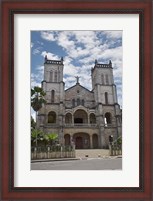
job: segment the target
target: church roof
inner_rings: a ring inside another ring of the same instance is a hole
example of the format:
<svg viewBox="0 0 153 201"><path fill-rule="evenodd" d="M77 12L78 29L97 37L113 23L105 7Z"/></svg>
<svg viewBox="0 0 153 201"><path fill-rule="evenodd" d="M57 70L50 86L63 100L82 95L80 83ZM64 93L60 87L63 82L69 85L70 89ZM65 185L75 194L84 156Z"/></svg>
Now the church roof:
<svg viewBox="0 0 153 201"><path fill-rule="evenodd" d="M69 88L65 90L65 92L75 88L76 87L82 88L83 89L90 93L94 93L83 86L78 83L76 83L76 84Z"/></svg>

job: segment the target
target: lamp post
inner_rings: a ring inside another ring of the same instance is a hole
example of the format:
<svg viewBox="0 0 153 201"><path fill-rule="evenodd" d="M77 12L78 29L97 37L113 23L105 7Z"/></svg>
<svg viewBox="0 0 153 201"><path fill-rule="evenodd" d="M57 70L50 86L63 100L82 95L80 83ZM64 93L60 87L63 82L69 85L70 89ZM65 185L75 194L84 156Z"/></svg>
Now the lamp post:
<svg viewBox="0 0 153 201"><path fill-rule="evenodd" d="M110 150L110 155L113 155L113 145L112 147L113 143L113 135L110 135L109 138L109 142L110 146L109 144Z"/></svg>

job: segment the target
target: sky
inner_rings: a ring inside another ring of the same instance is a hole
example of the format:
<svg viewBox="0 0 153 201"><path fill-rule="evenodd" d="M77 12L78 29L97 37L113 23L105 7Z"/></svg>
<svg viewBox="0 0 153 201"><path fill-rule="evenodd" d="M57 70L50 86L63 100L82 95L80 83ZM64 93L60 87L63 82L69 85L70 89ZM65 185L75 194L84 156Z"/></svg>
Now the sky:
<svg viewBox="0 0 153 201"><path fill-rule="evenodd" d="M66 89L76 84L76 80L75 76L79 75L80 79L79 80L80 84L90 90L92 90L91 81L91 68L94 67L95 61L96 59L99 63L108 64L111 59L112 63L114 77L114 81L117 87L118 102L122 108L122 55L123 57L122 48L122 31L115 31L117 30L109 31L51 31L45 30L43 31L31 31L31 87L37 86L41 86L41 81L43 80L44 68L44 58L46 54L48 59L59 60L63 57L64 61L64 76L63 80L65 83L65 89Z"/></svg>

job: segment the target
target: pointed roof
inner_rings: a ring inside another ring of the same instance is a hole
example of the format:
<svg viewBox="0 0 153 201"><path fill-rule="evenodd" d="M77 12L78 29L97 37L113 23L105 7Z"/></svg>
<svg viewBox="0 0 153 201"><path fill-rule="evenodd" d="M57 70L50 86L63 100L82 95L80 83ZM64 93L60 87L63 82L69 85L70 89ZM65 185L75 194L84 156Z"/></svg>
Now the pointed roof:
<svg viewBox="0 0 153 201"><path fill-rule="evenodd" d="M70 90L76 87L79 87L85 90L90 93L94 93L83 86L78 83L76 83L76 84L65 90L65 92Z"/></svg>

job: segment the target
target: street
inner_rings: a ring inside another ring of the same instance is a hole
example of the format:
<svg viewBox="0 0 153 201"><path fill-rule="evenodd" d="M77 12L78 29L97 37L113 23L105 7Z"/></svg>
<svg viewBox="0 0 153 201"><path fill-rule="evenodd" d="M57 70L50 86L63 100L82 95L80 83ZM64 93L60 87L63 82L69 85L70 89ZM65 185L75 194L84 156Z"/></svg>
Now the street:
<svg viewBox="0 0 153 201"><path fill-rule="evenodd" d="M31 163L31 170L121 170L122 168L122 158L117 158L113 157L115 158L92 158L76 160L60 161L37 162Z"/></svg>

